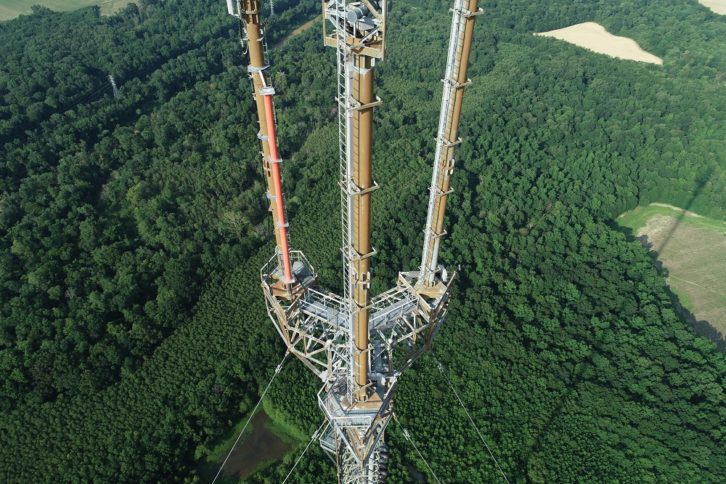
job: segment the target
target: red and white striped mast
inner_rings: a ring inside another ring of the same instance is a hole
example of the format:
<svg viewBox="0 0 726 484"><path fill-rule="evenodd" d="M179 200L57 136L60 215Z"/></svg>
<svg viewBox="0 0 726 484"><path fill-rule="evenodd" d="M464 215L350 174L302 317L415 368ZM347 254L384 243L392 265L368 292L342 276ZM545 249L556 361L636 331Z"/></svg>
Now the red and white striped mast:
<svg viewBox="0 0 726 484"><path fill-rule="evenodd" d="M280 268L279 281L281 285L291 285L294 281L290 252L290 248L281 171L282 159L279 154L277 142L277 130L273 98L275 91L267 72L269 68L266 45L262 24L260 0L227 0L229 12L243 21L249 55L248 73L253 85L259 123L258 137L261 142L263 171L267 182L267 196L270 201L270 209L274 226L277 253Z"/></svg>

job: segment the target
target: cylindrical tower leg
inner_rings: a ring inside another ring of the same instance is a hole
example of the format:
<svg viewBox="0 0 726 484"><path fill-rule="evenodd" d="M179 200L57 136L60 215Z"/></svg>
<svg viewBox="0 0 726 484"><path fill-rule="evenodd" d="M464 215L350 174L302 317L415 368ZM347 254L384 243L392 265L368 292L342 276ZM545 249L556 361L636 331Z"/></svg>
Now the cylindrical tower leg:
<svg viewBox="0 0 726 484"><path fill-rule="evenodd" d="M355 350L354 359L355 388L354 401L365 401L367 397L365 388L368 384L369 307L370 267L372 251L371 236L371 192L373 188L372 167L372 144L373 110L371 104L375 101L373 89L374 76L372 59L366 56L355 55L352 84L354 101L361 106L353 112L352 167L352 182L359 192L353 197L352 224L354 257L353 268L356 275L356 284L354 290L355 313L353 317Z"/></svg>
<svg viewBox="0 0 726 484"><path fill-rule="evenodd" d="M266 81L265 72L268 66L265 56L264 41L262 29L260 12L261 4L260 0L242 0L241 5L242 9L241 14L248 40L250 61L248 69L253 85L259 123L259 129L258 136L261 142L263 170L267 184L267 192L270 199L270 209L273 221L277 252L279 255L283 281L291 284L292 278L288 234L280 169L280 158L277 152L274 112L272 97L274 92Z"/></svg>
<svg viewBox="0 0 726 484"><path fill-rule="evenodd" d="M476 16L479 0L459 0L456 9L466 9L469 13L464 19L463 33L460 38L461 46L454 45L453 57L448 58L447 75L450 66L456 66L455 72L449 74L453 77L446 79L444 99L442 103L442 116L446 116L445 122L439 128L434 176L432 191L433 203L430 208L421 272L422 282L431 285L434 281L434 274L437 269L441 238L444 233L445 214L451 185L451 179L463 102L464 88L468 80L467 76ZM457 29L457 24L464 13L460 10L455 10L453 29ZM452 91L450 97L447 96L446 90Z"/></svg>

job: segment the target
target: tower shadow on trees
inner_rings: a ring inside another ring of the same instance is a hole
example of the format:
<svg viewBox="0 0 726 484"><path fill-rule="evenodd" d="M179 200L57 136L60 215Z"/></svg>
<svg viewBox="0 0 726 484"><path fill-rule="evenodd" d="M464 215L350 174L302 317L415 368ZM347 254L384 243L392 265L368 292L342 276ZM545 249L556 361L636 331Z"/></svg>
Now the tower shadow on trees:
<svg viewBox="0 0 726 484"><path fill-rule="evenodd" d="M669 274L668 270L658 258L663 253L689 212L698 197L703 191L706 185L711 179L715 171L712 166L701 176L697 178L694 190L686 206L682 207L683 211L677 215L676 222L669 230L667 234L661 242L656 247L644 237L640 240L651 256L654 264L660 275L667 279ZM689 310L682 304L678 296L668 285L667 290L670 299L674 307L680 316L689 323L696 333L713 341L716 345L719 351L726 353L726 338L708 322L704 320L700 320Z"/></svg>
<svg viewBox="0 0 726 484"><path fill-rule="evenodd" d="M702 175L697 178L693 192L686 205L682 207L683 211L676 216L676 223L672 225L661 242L656 247L645 235L640 237L630 229L616 225L617 229L625 234L631 240L638 240L648 252L658 273L665 279L669 276L669 272L659 257L664 251L683 222L695 202L713 176L715 170L712 166ZM716 344L718 350L726 354L726 335L722 334L707 321L698 319L695 315L682 304L677 294L673 292L670 286L666 286L666 290L675 310L684 320L688 322L695 332L699 335L707 338Z"/></svg>
<svg viewBox="0 0 726 484"><path fill-rule="evenodd" d="M676 223L671 228L666 236L660 244L653 250L656 254L661 254L668 245L677 230L697 199L703 191L706 185L711 179L715 171L712 166L708 171L701 176L697 177L695 186L692 195L684 207L682 212L676 217Z"/></svg>
<svg viewBox="0 0 726 484"><path fill-rule="evenodd" d="M575 396L580 385L584 381L587 370L594 367L594 357L601 352L603 342L597 340L588 342L592 347L590 354L579 363L566 382L567 387L552 408L544 423L536 434L533 443L520 457L517 462L517 473L521 476L527 476L530 462L534 456L543 450L547 444L547 438L558 419L566 412L566 407L569 399ZM665 250L689 211L713 175L715 170L712 166L702 175L698 177L692 194L682 211L677 217L676 222L670 229L662 241L655 247L648 241L646 237L640 238L630 229L620 227L616 228L625 233L630 240L638 239L648 251L659 274L666 278L669 273L657 257ZM708 338L715 343L719 351L726 353L726 338L722 335L706 321L699 320L688 310L681 303L677 295L667 285L666 290L674 308L681 317L686 320L697 334Z"/></svg>
<svg viewBox="0 0 726 484"><path fill-rule="evenodd" d="M522 455L517 461L517 475L527 478L529 463L532 457L543 450L546 445L546 440L554 424L565 411L565 407L568 400L577 393L577 389L584 380L587 369L595 366L594 360L594 356L601 353L603 343L599 340L589 342L592 346L590 353L579 362L575 370L566 383L566 388L553 407L540 431L536 435L532 444Z"/></svg>

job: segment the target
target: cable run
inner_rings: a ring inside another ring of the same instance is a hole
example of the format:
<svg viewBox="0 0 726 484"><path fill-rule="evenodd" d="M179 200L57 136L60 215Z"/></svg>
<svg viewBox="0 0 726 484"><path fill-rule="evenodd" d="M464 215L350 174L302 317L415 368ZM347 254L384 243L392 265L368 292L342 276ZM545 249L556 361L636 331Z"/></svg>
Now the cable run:
<svg viewBox="0 0 726 484"><path fill-rule="evenodd" d="M393 418L401 429L403 434L407 441L411 443L421 459L425 464L431 474L439 484L441 484L441 482L430 466L427 461L423 456L420 451L411 437L409 432L405 429L398 419L396 414L393 412Z"/></svg>
<svg viewBox="0 0 726 484"><path fill-rule="evenodd" d="M495 464L503 479L509 484L509 480L499 464L491 449L487 443L479 429L476 425L474 421L456 390L451 381L445 373L443 364L441 363L434 357L440 373L443 375L467 416L472 426L478 435Z"/></svg>
<svg viewBox="0 0 726 484"><path fill-rule="evenodd" d="M303 451L298 457L295 462L293 466L287 475L282 484L285 484L288 480L301 460L308 450L310 446L316 439L320 435L325 432L330 424L326 419L314 433Z"/></svg>
<svg viewBox="0 0 726 484"><path fill-rule="evenodd" d="M280 373L290 352L286 352L281 362L277 366L271 379L264 390L258 402L249 416L246 422L220 467L212 482L214 484L221 474L223 469L245 431L254 415L255 415L259 406L263 400L276 377Z"/></svg>

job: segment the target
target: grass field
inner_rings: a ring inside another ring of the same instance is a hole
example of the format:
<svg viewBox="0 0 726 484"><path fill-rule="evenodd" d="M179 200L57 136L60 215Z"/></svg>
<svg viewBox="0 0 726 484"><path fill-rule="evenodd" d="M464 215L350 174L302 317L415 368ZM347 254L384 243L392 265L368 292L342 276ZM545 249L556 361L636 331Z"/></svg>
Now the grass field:
<svg viewBox="0 0 726 484"><path fill-rule="evenodd" d="M673 291L677 294L681 302L699 320L704 320L726 337L726 222L705 217L674 207L658 204L653 204L646 207L639 207L620 216L617 221L622 226L630 228L635 236L646 236L648 241L669 273L668 282Z"/></svg>
<svg viewBox="0 0 726 484"><path fill-rule="evenodd" d="M123 8L133 0L0 0L0 20L7 20L12 19L22 14L30 14L32 5L42 5L56 11L68 11L95 5L100 5L102 15L109 15Z"/></svg>

